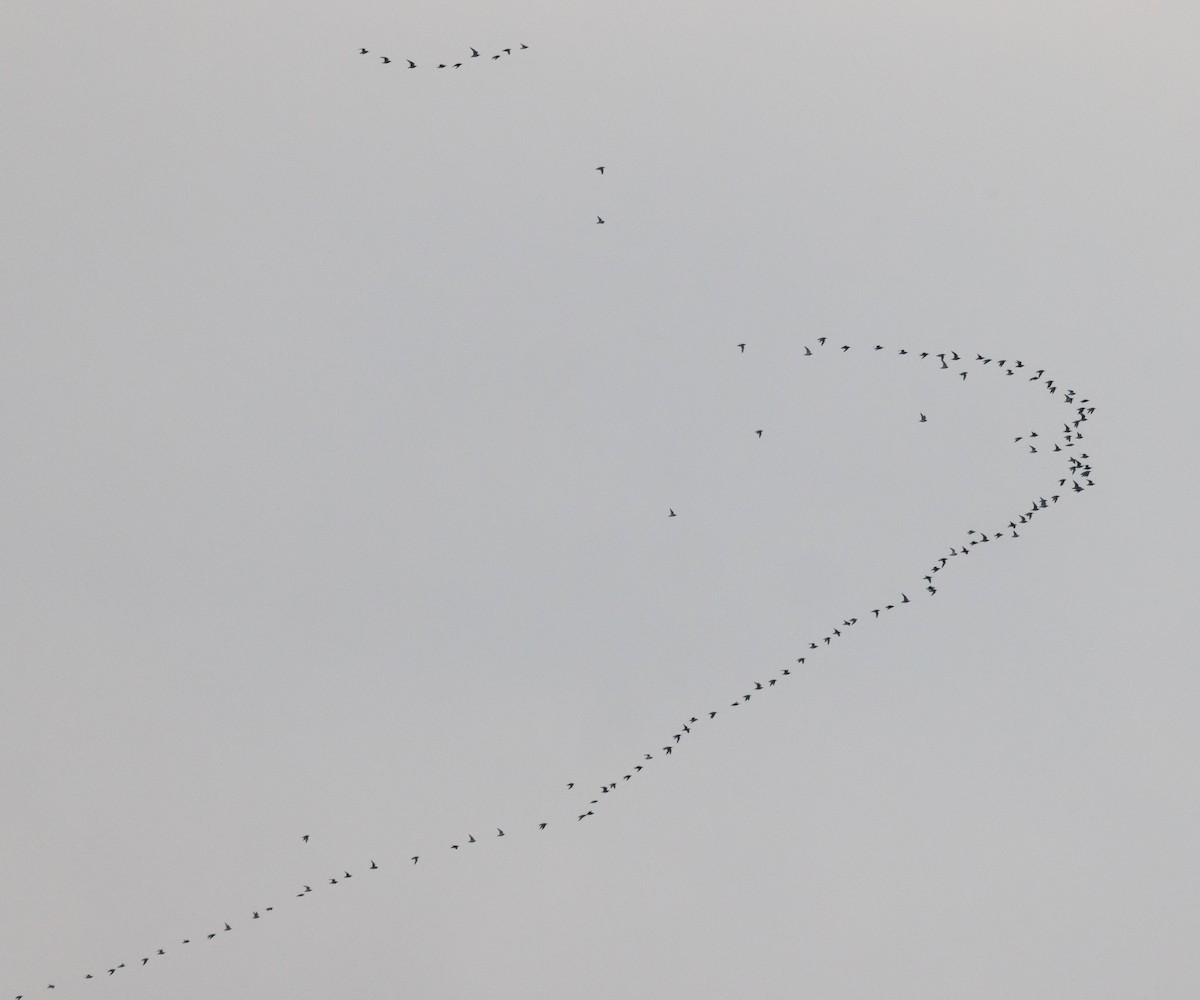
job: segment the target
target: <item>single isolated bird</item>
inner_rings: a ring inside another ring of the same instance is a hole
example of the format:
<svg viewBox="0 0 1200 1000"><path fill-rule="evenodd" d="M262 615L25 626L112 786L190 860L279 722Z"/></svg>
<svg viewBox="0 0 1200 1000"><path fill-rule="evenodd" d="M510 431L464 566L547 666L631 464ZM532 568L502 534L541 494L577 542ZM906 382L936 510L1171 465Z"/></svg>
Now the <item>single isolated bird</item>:
<svg viewBox="0 0 1200 1000"><path fill-rule="evenodd" d="M605 224L605 220L601 217L597 215L597 224Z"/></svg>
<svg viewBox="0 0 1200 1000"><path fill-rule="evenodd" d="M605 168L604 166L598 166L594 169L597 171L602 175L604 174Z"/></svg>

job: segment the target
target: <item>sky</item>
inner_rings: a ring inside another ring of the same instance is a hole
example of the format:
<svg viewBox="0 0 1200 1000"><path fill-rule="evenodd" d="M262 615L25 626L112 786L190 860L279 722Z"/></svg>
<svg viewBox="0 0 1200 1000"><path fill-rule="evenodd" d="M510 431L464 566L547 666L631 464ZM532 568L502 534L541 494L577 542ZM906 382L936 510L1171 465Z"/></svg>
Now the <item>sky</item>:
<svg viewBox="0 0 1200 1000"><path fill-rule="evenodd" d="M1200 992L1200 682L1197 678L1196 370L1200 11L1172 2L541 3L18 3L1 34L0 214L0 996L170 997L709 998L1188 998ZM1096 407L1075 442L1095 486L1061 488L1066 395Z"/></svg>

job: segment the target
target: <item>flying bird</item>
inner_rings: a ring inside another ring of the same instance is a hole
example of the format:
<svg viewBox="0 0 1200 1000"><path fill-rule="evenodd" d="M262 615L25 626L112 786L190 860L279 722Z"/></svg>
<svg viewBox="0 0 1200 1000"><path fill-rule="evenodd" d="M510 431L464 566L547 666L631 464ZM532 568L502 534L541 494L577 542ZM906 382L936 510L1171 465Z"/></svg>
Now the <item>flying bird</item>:
<svg viewBox="0 0 1200 1000"><path fill-rule="evenodd" d="M739 351L740 353L744 353L745 345L746 347L745 343L739 343L737 346L739 347Z"/></svg>
<svg viewBox="0 0 1200 1000"><path fill-rule="evenodd" d="M927 419L925 414L921 413L919 422L927 422Z"/></svg>
<svg viewBox="0 0 1200 1000"><path fill-rule="evenodd" d="M597 215L597 224L604 224L605 220L601 217Z"/></svg>
<svg viewBox="0 0 1200 1000"><path fill-rule="evenodd" d="M762 438L763 431L764 430L760 429L755 431L758 438Z"/></svg>
<svg viewBox="0 0 1200 1000"><path fill-rule="evenodd" d="M406 68L412 69L417 68L417 64L412 60L408 60L408 67Z"/></svg>
<svg viewBox="0 0 1200 1000"><path fill-rule="evenodd" d="M675 517L677 516L675 512L671 509L669 507L669 517Z"/></svg>
<svg viewBox="0 0 1200 1000"><path fill-rule="evenodd" d="M604 166L598 166L594 169L597 171L602 175L604 174L605 168Z"/></svg>
<svg viewBox="0 0 1200 1000"><path fill-rule="evenodd" d="M368 54L368 50L364 48L360 48L360 53L358 54Z"/></svg>
<svg viewBox="0 0 1200 1000"><path fill-rule="evenodd" d="M391 63L391 62L390 58L385 56L381 56L381 59L383 64L387 64Z"/></svg>
<svg viewBox="0 0 1200 1000"><path fill-rule="evenodd" d="M471 47L472 58L478 57L481 54L475 48Z"/></svg>
<svg viewBox="0 0 1200 1000"><path fill-rule="evenodd" d="M309 839L309 834L308 836L307 834L302 836L302 841L306 843L307 843Z"/></svg>

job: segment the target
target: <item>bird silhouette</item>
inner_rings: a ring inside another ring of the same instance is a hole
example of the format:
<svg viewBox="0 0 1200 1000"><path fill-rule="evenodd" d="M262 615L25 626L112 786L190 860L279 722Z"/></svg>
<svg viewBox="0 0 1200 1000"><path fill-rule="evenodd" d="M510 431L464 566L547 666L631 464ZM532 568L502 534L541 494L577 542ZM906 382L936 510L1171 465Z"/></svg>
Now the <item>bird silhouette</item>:
<svg viewBox="0 0 1200 1000"><path fill-rule="evenodd" d="M605 224L605 220L601 217L597 215L597 224Z"/></svg>
<svg viewBox="0 0 1200 1000"><path fill-rule="evenodd" d="M407 60L409 69L413 69L417 68L417 64L411 60Z"/></svg>
<svg viewBox="0 0 1200 1000"><path fill-rule="evenodd" d="M390 64L391 62L390 58L382 55L381 59L383 64Z"/></svg>
<svg viewBox="0 0 1200 1000"><path fill-rule="evenodd" d="M368 50L364 48L360 48L360 50L359 54L368 54Z"/></svg>
<svg viewBox="0 0 1200 1000"><path fill-rule="evenodd" d="M744 343L740 343L737 345L739 348L739 353L744 353L745 348L746 344Z"/></svg>
<svg viewBox="0 0 1200 1000"><path fill-rule="evenodd" d="M673 509L669 509L669 517L675 517L677 516Z"/></svg>
<svg viewBox="0 0 1200 1000"><path fill-rule="evenodd" d="M605 167L603 166L598 166L594 168L594 169L600 173L602 175L603 175L605 171Z"/></svg>

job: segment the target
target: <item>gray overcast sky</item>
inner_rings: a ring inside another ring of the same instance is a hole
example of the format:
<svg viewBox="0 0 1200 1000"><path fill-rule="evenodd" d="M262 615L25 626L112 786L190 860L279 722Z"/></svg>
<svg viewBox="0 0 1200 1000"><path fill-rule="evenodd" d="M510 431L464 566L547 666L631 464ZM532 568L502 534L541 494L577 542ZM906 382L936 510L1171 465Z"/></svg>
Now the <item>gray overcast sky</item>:
<svg viewBox="0 0 1200 1000"><path fill-rule="evenodd" d="M1200 11L1191 3L508 3L17 3L0 35L2 206L0 260L0 991L71 998L353 997L1182 998L1200 993L1200 812L1195 415ZM1098 407L1083 431L1096 485L944 571L931 598L920 577L972 529L996 528L1057 488L1062 458L1012 441L1034 429L1049 442L1071 410L1057 395L973 361L977 353L1039 368ZM960 352L971 364L966 382L899 349ZM861 621L799 667L809 643L854 616ZM712 710L671 756L659 751L686 718ZM735 710L729 703L774 676L781 682ZM872 619L903 590L913 603Z"/></svg>

